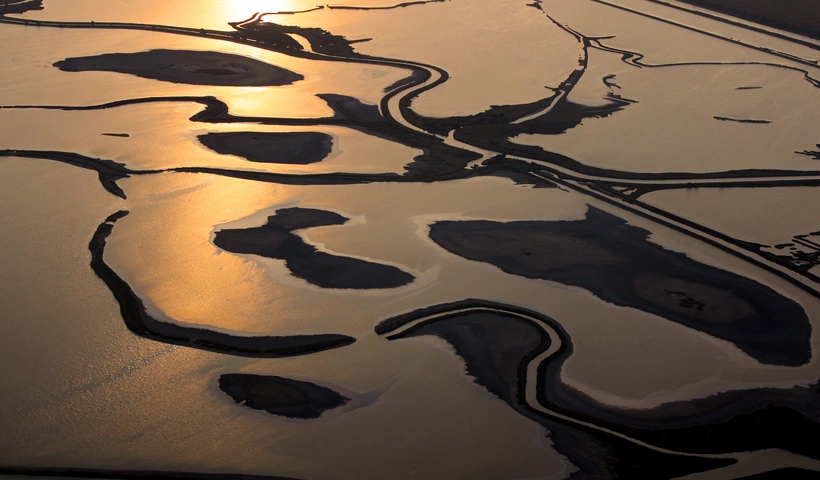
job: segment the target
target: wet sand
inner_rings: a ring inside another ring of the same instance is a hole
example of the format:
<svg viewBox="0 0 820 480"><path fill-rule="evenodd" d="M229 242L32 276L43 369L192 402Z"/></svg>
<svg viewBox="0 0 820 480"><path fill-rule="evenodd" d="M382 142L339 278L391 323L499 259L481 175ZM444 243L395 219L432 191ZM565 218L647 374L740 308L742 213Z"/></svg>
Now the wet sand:
<svg viewBox="0 0 820 480"><path fill-rule="evenodd" d="M798 152L797 153L808 156L812 157L815 160L820 160L820 144L815 145L817 146L818 150L806 150Z"/></svg>
<svg viewBox="0 0 820 480"><path fill-rule="evenodd" d="M55 67L67 72L103 71L124 73L146 78L169 82L196 85L227 86L254 86L258 87L288 85L305 78L300 74L250 58L232 54L202 51L168 50L153 50L145 52L104 54L98 56L69 58L55 63Z"/></svg>
<svg viewBox="0 0 820 480"><path fill-rule="evenodd" d="M820 400L820 384L790 390L760 389L727 392L691 401L671 403L645 410L617 409L600 403L566 386L561 380L561 366L574 352L572 340L557 321L535 312L495 302L469 299L413 311L381 322L376 328L376 332L392 340L428 335L440 337L453 346L466 365L466 373L479 384L523 414L536 418L554 431L555 413L597 426L604 442L611 441L610 432L617 432L672 451L696 453L736 452L779 448L820 459L820 449L792 434L799 431L811 437L820 433L820 422L815 407ZM645 455L635 453L634 464L611 463L597 459L597 467L613 468L616 478L639 471L652 477L670 475L664 469L681 468ZM531 404L532 396L526 392L534 388L537 404ZM610 448L627 448L616 441ZM576 446L569 455L579 454ZM538 371L536 378L527 372ZM570 421L570 430L578 425ZM597 453L587 452L590 459Z"/></svg>
<svg viewBox="0 0 820 480"><path fill-rule="evenodd" d="M709 459L666 454L632 444L610 434L586 427L582 423L569 422L540 412L527 402L527 372L531 362L555 344L555 354L559 358L548 360L559 365L572 351L572 345L562 328L554 320L532 311L498 303L472 299L459 302L431 307L386 320L376 327L377 332L388 335L387 339L396 340L434 334L455 347L456 354L464 360L468 375L518 412L546 426L559 451L566 455L588 475L598 478L671 478L732 463L724 459ZM540 323L550 325L559 336L552 338L536 325ZM551 377L548 382L539 381L539 390L552 388L557 379ZM392 332L408 324L413 326L398 333ZM571 418L578 418L576 414L570 410L565 412Z"/></svg>

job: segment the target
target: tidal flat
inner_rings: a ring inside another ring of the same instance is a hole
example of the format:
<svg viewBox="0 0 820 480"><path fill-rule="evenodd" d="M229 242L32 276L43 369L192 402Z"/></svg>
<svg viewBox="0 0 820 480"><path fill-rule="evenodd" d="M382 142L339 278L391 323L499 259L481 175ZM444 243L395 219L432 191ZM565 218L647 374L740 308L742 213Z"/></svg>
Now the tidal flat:
<svg viewBox="0 0 820 480"><path fill-rule="evenodd" d="M663 479L820 478L820 360L820 239L818 137L820 102L820 12L803 2L709 0L424 0L401 3L350 0L318 5L301 0L147 0L0 0L0 309L0 477L270 479Z"/></svg>

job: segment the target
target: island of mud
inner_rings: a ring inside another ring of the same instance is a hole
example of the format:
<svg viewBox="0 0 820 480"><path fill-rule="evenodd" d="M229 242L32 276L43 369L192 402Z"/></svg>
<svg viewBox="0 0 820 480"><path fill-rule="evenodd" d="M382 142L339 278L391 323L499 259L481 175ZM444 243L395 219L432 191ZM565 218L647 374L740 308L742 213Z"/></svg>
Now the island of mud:
<svg viewBox="0 0 820 480"><path fill-rule="evenodd" d="M289 418L312 419L320 417L324 412L341 406L347 403L350 399L328 388L308 382L285 378L277 376L267 376L236 373L238 374L224 374L219 377L219 388L229 396L237 403L253 409L266 411L272 414Z"/></svg>
<svg viewBox="0 0 820 480"><path fill-rule="evenodd" d="M216 52L160 49L134 53L116 53L85 57L76 57L57 62L53 65L66 72L103 71L125 73L145 78L184 84L218 86L254 86L259 87L288 85L305 78L301 75L277 66L239 55Z"/></svg>
<svg viewBox="0 0 820 480"><path fill-rule="evenodd" d="M331 152L333 144L332 137L328 134L316 132L275 132L271 133L261 132L228 132L224 133L211 133L200 135L196 138L204 145L217 153L238 156L252 162L303 165L320 162Z"/></svg>
<svg viewBox="0 0 820 480"><path fill-rule="evenodd" d="M274 215L269 217L266 224L259 227L244 229L229 229L217 231L212 242L224 250L234 253L251 254L285 260L286 265L292 274L322 288L365 289L395 288L413 282L413 276L393 266L370 262L354 258L334 255L319 251L314 247L306 243L292 231L314 227L345 224L348 219L336 213L327 211L294 207L280 210Z"/></svg>
<svg viewBox="0 0 820 480"><path fill-rule="evenodd" d="M564 384L561 378L561 366L575 352L571 339L558 322L539 313L509 305L481 300L469 299L413 311L384 321L375 330L393 340L429 335L440 337L449 343L464 362L469 376L519 413L543 424L551 431L559 449L567 448L567 456L580 455L578 447L562 444L569 439L561 434L578 429L596 440L586 440L588 448L601 442L621 451L616 458L624 458L626 450L633 463L611 462L593 451L585 452L586 458L576 460L588 464L590 472L599 469L611 470L608 478L621 478L636 471L653 472L647 478L662 478L664 469L679 468L687 462L680 458L667 465L656 452L639 453L644 447L622 444L611 434L615 432L673 452L707 454L779 448L820 459L820 449L792 432L801 432L811 437L820 434L820 420L816 413L816 406L820 401L820 385L787 389L766 388L725 392L700 399L668 403L652 409L623 409L603 404ZM530 372L536 372L537 385L529 384ZM526 392L535 389L535 404ZM570 435L577 439L580 432Z"/></svg>
<svg viewBox="0 0 820 480"><path fill-rule="evenodd" d="M341 347L355 342L355 338L336 334L273 336L248 336L160 321L148 313L143 302L130 287L104 260L104 252L107 240L117 221L128 215L128 211L120 211L110 216L98 227L89 244L91 255L91 268L109 288L119 304L121 314L127 328L137 335L165 343L240 356L255 357L281 357L313 353L329 349Z"/></svg>
<svg viewBox="0 0 820 480"><path fill-rule="evenodd" d="M731 342L762 363L791 366L804 365L811 357L811 325L802 307L768 287L749 279L695 261L683 254L670 251L647 240L649 231L629 225L622 219L590 206L585 220L575 221L538 222L444 221L431 225L430 238L450 252L472 260L490 263L511 274L547 280L587 289L602 299L616 305L637 308Z"/></svg>

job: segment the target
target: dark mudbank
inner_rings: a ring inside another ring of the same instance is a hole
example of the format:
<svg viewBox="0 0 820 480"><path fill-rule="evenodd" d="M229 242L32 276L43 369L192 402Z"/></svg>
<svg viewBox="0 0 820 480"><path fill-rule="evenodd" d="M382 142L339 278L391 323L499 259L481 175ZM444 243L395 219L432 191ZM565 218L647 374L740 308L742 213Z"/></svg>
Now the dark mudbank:
<svg viewBox="0 0 820 480"><path fill-rule="evenodd" d="M804 310L794 301L755 281L693 260L683 254L668 250L647 240L650 232L630 225L620 218L590 206L585 220L547 222L529 221L504 223L487 221L445 221L432 224L430 236L435 242L456 255L492 264L511 274L557 282L587 289L605 301L642 310L731 342L762 363L790 366L804 365L811 359L811 325Z"/></svg>
<svg viewBox="0 0 820 480"><path fill-rule="evenodd" d="M696 458L660 453L590 428L556 419L535 410L526 402L525 395L528 365L535 357L548 348L553 340L561 342L559 349L547 363L555 362L559 366L572 353L572 346L566 334L557 322L540 314L501 304L477 300L469 300L422 310L434 314L446 312L450 308L454 313L423 321L399 334L388 336L390 340L428 335L440 337L453 346L457 355L464 360L468 375L520 414L541 424L550 431L550 438L559 452L567 456L580 470L569 479L594 478L671 478L726 465L733 461ZM384 332L388 328L396 328L418 318L415 311L381 323L376 329ZM551 339L536 325L534 318L555 328L561 338ZM541 376L538 389L549 389L553 384L544 382ZM471 305L479 307L477 311L462 311ZM574 416L572 411L567 411L568 416Z"/></svg>
<svg viewBox="0 0 820 480"><path fill-rule="evenodd" d="M68 72L89 71L104 71L124 73L146 78L176 83L217 86L275 86L288 85L303 79L301 75L283 68L243 56L218 52L158 49L145 52L104 54L96 56L70 58L54 63L54 66Z"/></svg>
<svg viewBox="0 0 820 480"><path fill-rule="evenodd" d="M519 413L540 423L549 429L557 448L582 470L578 475L583 478L669 478L668 472L691 468L702 468L704 464L691 457L693 463L652 452L642 453L642 447L572 422L566 423L532 408L525 395L528 380L527 369L537 368L536 398L538 404L564 415L674 451L707 454L748 451L777 448L816 458L820 457L820 450L812 443L803 440L820 435L820 388L817 384L786 389L765 388L724 392L704 398L669 403L646 410L626 410L602 404L563 383L561 379L562 365L573 353L572 341L561 325L549 317L519 307L481 300L469 299L463 301L429 307L393 317L380 323L375 331L392 340L432 334L447 341L464 361L468 375ZM554 353L538 365L530 365L535 358L551 346L553 342L557 343ZM537 327L538 323L550 326L558 336L552 339ZM394 333L407 324L413 324L410 328Z"/></svg>
<svg viewBox="0 0 820 480"><path fill-rule="evenodd" d="M263 410L275 415L293 418L308 419L319 418L325 411L339 407L347 403L350 399L328 388L302 381L275 376L267 376L247 374L224 374L219 377L219 388L238 403L257 410Z"/></svg>
<svg viewBox="0 0 820 480"><path fill-rule="evenodd" d="M226 133L211 133L200 135L196 138L206 147L220 154L235 155L253 162L268 163L293 164L305 165L319 162L330 154L333 144L331 136L325 133L311 132L228 132Z"/></svg>
<svg viewBox="0 0 820 480"><path fill-rule="evenodd" d="M320 251L305 242L292 231L314 227L345 224L348 219L336 213L327 211L294 207L280 210L274 215L269 217L266 224L259 227L243 229L227 229L216 232L213 242L216 246L232 253L252 254L284 260L292 274L322 288L367 289L395 288L410 283L415 279L412 275L392 266L370 262L354 258L333 255Z"/></svg>

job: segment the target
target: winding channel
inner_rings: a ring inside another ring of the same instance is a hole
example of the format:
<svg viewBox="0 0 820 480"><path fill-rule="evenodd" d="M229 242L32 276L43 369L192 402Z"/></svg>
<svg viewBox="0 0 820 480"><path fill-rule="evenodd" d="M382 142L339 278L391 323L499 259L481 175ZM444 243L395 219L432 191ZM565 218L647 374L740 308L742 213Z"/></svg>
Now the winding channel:
<svg viewBox="0 0 820 480"><path fill-rule="evenodd" d="M540 313L523 308L485 300L468 299L462 301L425 308L394 317L381 323L374 329L389 340L401 339L421 327L469 313L478 312L498 313L519 319L539 329L542 335L541 343L522 367L523 373L519 370L518 387L528 407L539 414L586 430L590 430L623 440L637 446L668 455L708 459L733 460L737 463L705 471L701 474L686 475L690 479L711 478L724 472L729 473L737 470L745 464L753 465L763 459L767 459L776 452L787 457L792 456L805 466L820 470L820 460L777 449L769 449L718 454L696 453L661 447L606 427L551 409L544 394L548 377L545 372L550 362L563 362L560 358L570 355L573 347L569 336L559 323Z"/></svg>
<svg viewBox="0 0 820 480"><path fill-rule="evenodd" d="M474 154L469 164L477 169L462 168L446 174L410 178L397 175L360 175L352 174L292 175L196 167L136 171L116 162L63 152L2 150L0 155L50 159L97 171L103 186L112 194L126 198L116 181L127 176L174 172L196 172L278 183L321 184L432 181L460 178L494 171L483 164L492 157L507 155L506 160L528 163L528 174L539 182L557 184L631 212L716 247L780 277L820 299L820 277L759 256L733 238L638 201L641 194L657 189L717 186L726 187L820 185L820 173L773 170L723 172L715 174L637 174L582 166L573 160L554 156L560 163L536 158L505 148L491 149L488 145L472 143L458 135L458 127L443 133L430 131L409 108L416 97L446 82L450 75L442 68L417 62L362 55L336 55L318 51L309 38L294 32L288 34L309 51L272 45L251 36L266 14L260 13L233 25L235 32L147 24L35 21L0 15L0 23L59 28L135 29L211 38L270 50L301 58L384 66L411 71L411 75L388 89L378 105L387 125L374 125L354 118L298 119L257 118L232 116L224 102L212 97L162 97L126 100L90 107L43 106L1 107L76 110L106 109L127 104L176 101L197 102L206 107L191 120L211 122L233 122L296 125L340 124L387 136L409 144L409 138L428 148L441 144ZM707 459L733 460L737 463L688 477L705 478L718 472L730 473L741 464L753 464L773 450L763 450L718 454L695 453L664 448L612 429L552 409L543 399L546 365L573 346L561 325L546 316L522 308L481 300L469 300L397 316L377 326L375 331L392 341L418 328L460 314L475 312L501 313L534 325L547 339L526 363L518 385L526 406L541 415L664 454ZM92 268L117 298L126 324L134 333L163 342L242 356L271 357L305 354L348 345L356 340L342 335L278 337L245 337L209 330L188 328L150 318L133 290L103 261L103 249L116 221L128 214L123 211L109 217L99 226L89 246L92 256ZM561 24L544 12L548 19L576 38L580 47L578 66L544 104L510 122L514 126L548 115L557 104L565 99L586 71L589 47L621 54L624 62L641 67L660 67L641 63L641 54L607 47L603 38L588 37ZM816 68L817 63L717 36L722 39ZM820 89L820 84L808 71L786 65L758 63L755 64L801 71L813 86ZM790 453L820 471L820 461ZM426 2L410 2L386 8L401 8ZM625 8L600 0L592 0L618 8ZM653 16L683 28L692 28ZM613 187L627 187L630 191L618 191Z"/></svg>
<svg viewBox="0 0 820 480"><path fill-rule="evenodd" d="M102 169L92 165L96 159L81 159L74 153L0 150L0 156L22 156L52 159L98 170L102 184L113 194L124 197L125 193L116 186L116 179L133 174L151 174L166 171L207 173L259 181L298 184L344 184L373 182L438 181L491 173L504 166L504 162L493 168L482 167L488 158L504 152L509 160L531 164L529 174L539 182L559 183L578 192L604 201L670 227L691 237L704 241L776 275L818 298L820 278L807 271L760 255L742 242L639 201L638 197L646 192L667 188L722 187L820 186L820 172L777 170L746 170L699 174L681 173L646 174L621 172L586 166L561 155L548 154L548 159L535 158L517 150L511 142L495 148L459 137L458 128L452 128L443 135L425 130L424 122L409 109L412 101L420 95L446 82L450 75L441 68L423 63L357 54L341 55L317 52L309 38L289 31L307 51L272 44L253 37L253 29L261 23L266 13L258 13L243 21L231 23L235 32L159 25L109 22L66 22L29 20L0 15L0 23L60 28L136 29L210 38L252 46L301 58L386 66L410 71L411 75L388 90L380 102L380 111L388 125L376 125L352 118L298 119L233 116L226 105L213 97L162 97L126 100L88 107L46 106L21 106L0 108L50 108L66 110L102 109L137 103L175 101L197 102L205 105L205 109L192 117L193 121L228 123L236 122L287 125L344 125L377 135L385 135L406 144L416 144L426 149L442 144L475 155L467 166L476 168L458 168L442 175L427 175L416 178L392 174L332 174L294 175L192 167L157 170L132 170L118 164L111 172L111 161L97 161L108 165ZM550 17L537 1L532 5L542 11L547 19L574 37L579 45L578 68L557 88L545 107L519 117L509 124L520 124L548 114L551 109L565 98L586 71L589 47L621 54L624 62L641 67L669 67L684 64L650 65L641 62L642 54L609 47L603 43L604 38L587 37ZM820 88L820 82L809 75L809 71L781 64L748 62L772 67L799 70L813 86ZM742 43L745 47L782 57L778 52ZM408 2L390 8L401 8L425 2ZM29 0L17 4L36 4L37 0ZM614 187L628 188L631 192L618 191ZM684 25L668 21L678 27L692 29ZM816 64L806 61L807 66L817 68ZM599 1L615 8L627 8Z"/></svg>
<svg viewBox="0 0 820 480"><path fill-rule="evenodd" d="M396 140L406 144L419 143L426 148L440 144L474 154L467 167L479 167L489 158L502 153L508 155L508 160L529 163L532 167L530 173L536 180L563 184L583 194L595 197L663 224L677 224L676 230L711 244L773 273L819 298L820 294L816 286L820 278L806 271L763 257L740 242L639 201L638 195L662 188L810 186L820 186L820 172L777 170L746 170L699 174L681 173L643 174L608 170L587 166L561 155L547 154L548 159L534 158L508 142L500 148L459 138L458 128L453 128L443 135L428 131L409 107L415 98L447 81L450 75L441 68L423 63L357 54L343 55L318 52L309 39L297 33L287 33L310 51L274 45L252 36L253 30L267 13L258 13L243 21L231 23L235 32L159 25L110 22L68 22L29 20L0 15L0 23L59 28L136 29L210 38L253 46L301 58L385 66L411 71L411 75L387 91L380 101L380 111L388 125L383 126L360 122L354 118L302 119L239 117L231 115L224 103L212 97L175 97L135 99L88 107L46 106L21 106L0 108L51 108L67 110L101 109L136 103L172 101L190 101L207 105L202 112L191 118L195 121L253 123L287 125L310 125L333 124L350 126L372 134L390 136L403 131ZM443 175L430 175L414 178L392 174L380 175L342 174L292 175L191 167L161 170L124 170L119 173L100 171L101 180L108 190L120 196L125 195L115 184L116 178L133 174L148 174L166 171L207 173L261 181L308 184L321 183L345 184L378 181L437 181L484 174L496 169L460 168ZM547 14L537 1L532 5L542 11L548 20L576 38L580 48L578 67L556 90L547 106L510 121L511 125L524 123L544 115L565 98L586 71L589 47L621 54L624 62L641 67L667 67L685 64L649 65L641 62L642 54L611 48L602 43L603 38L588 37L558 22ZM48 158L64 161L67 156L61 152L26 152L5 149L0 155ZM753 64L801 71L813 86L820 88L820 81L811 77L808 71L781 64L747 62ZM778 52L740 42L742 46L782 57ZM640 15L646 14L602 1L596 1ZM426 2L407 2L389 8L401 8ZM616 186L632 189L631 194L618 193ZM36 4L37 0L28 0L17 5ZM692 30L688 26L669 21L673 25ZM816 63L804 61L807 66L817 68ZM716 35L723 40L732 40Z"/></svg>

